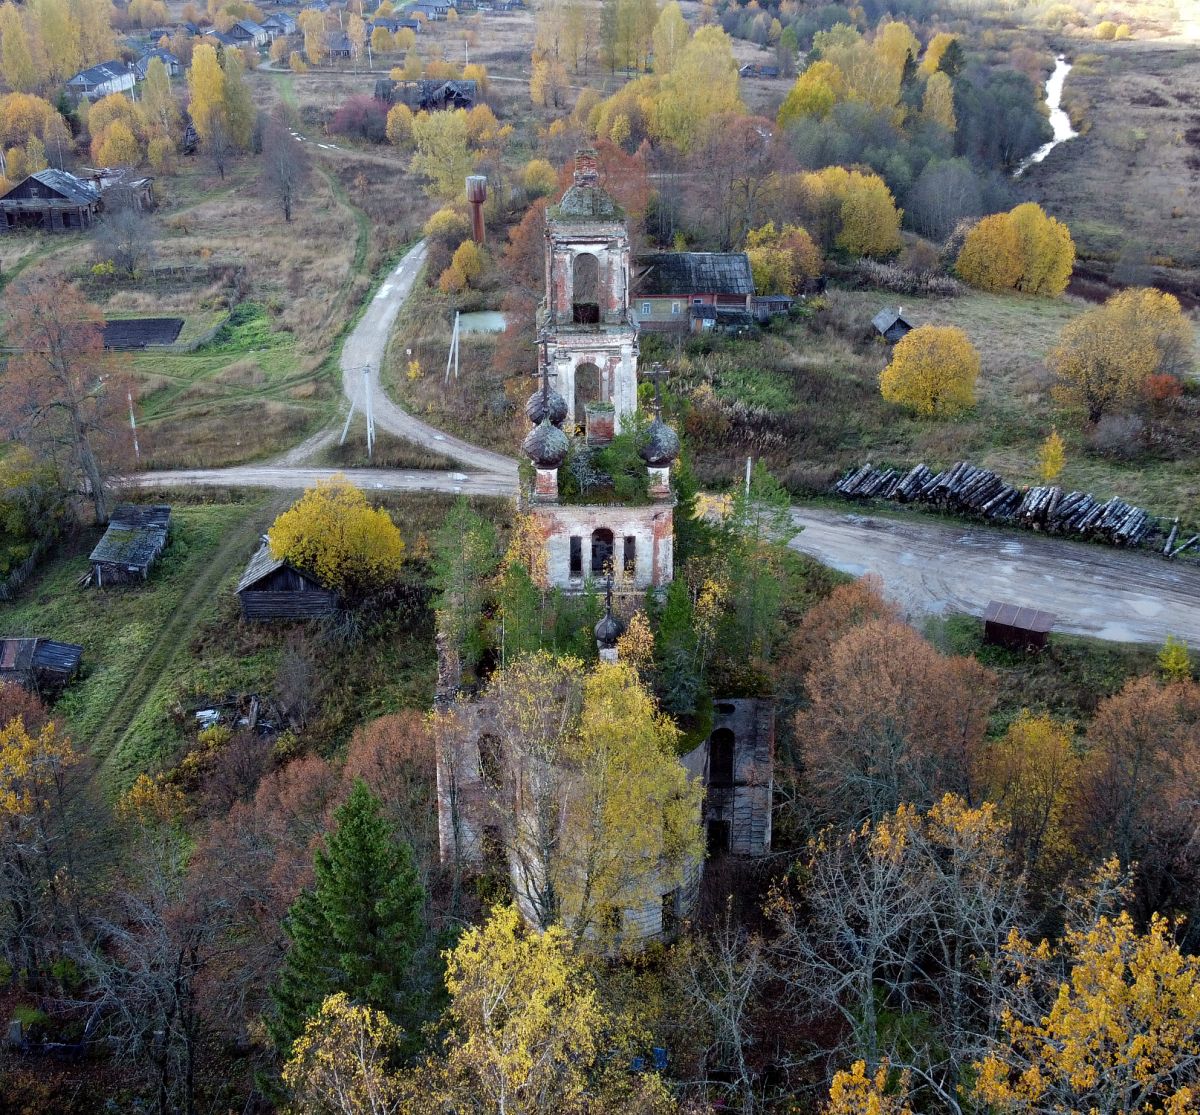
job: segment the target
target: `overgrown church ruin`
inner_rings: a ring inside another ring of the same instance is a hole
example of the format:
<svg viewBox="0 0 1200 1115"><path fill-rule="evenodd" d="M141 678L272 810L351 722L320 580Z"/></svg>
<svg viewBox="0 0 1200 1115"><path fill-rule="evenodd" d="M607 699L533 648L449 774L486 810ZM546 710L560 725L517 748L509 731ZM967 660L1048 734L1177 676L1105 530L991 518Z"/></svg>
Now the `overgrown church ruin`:
<svg viewBox="0 0 1200 1115"><path fill-rule="evenodd" d="M619 637L649 591L663 593L674 579L674 496L670 478L681 444L655 404L652 416L638 413L638 327L630 309L630 249L624 214L602 185L594 152L578 153L573 183L546 216L546 294L538 317L539 385L525 405L531 427L521 446L532 468L520 496L521 510L533 522L536 542L529 572L540 588L568 593L605 592L608 605L594 633L600 660L617 660ZM511 823L536 806L536 786L546 783L546 766L526 755L506 754L494 728L497 712L494 697L463 694L459 667L443 647L440 653L438 708L452 715L456 730L438 733L438 803L442 860L471 867L507 870L522 914L537 922L523 896L529 892L527 856L503 834L532 826ZM710 734L678 761L705 788L702 813L708 855L759 856L770 850L775 708L769 699L715 699ZM609 913L610 926L623 942L672 937L694 907L704 865L699 861L687 865L681 885L665 886L654 897ZM635 436L639 473L623 486L587 483L593 463L623 441Z"/></svg>

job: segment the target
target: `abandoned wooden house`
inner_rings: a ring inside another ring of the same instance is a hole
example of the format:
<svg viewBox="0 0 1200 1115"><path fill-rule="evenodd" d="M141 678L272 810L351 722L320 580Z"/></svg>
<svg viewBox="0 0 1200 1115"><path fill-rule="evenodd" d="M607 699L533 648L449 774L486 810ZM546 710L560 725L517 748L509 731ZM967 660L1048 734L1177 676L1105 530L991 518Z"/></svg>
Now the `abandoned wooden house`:
<svg viewBox="0 0 1200 1115"><path fill-rule="evenodd" d="M13 682L39 694L53 694L65 687L79 672L83 650L82 646L35 637L0 637L0 682Z"/></svg>
<svg viewBox="0 0 1200 1115"><path fill-rule="evenodd" d="M325 618L340 608L340 597L312 574L297 568L286 560L273 557L265 538L246 567L236 589L243 619L250 621L301 620Z"/></svg>
<svg viewBox="0 0 1200 1115"><path fill-rule="evenodd" d="M294 16L283 12L277 12L265 18L261 25L273 41L278 38L296 34L298 30L298 23Z"/></svg>
<svg viewBox="0 0 1200 1115"><path fill-rule="evenodd" d="M147 580L151 568L161 555L167 544L170 529L171 509L165 505L142 506L120 505L112 512L106 532L90 555L91 582L99 588Z"/></svg>
<svg viewBox="0 0 1200 1115"><path fill-rule="evenodd" d="M111 94L132 91L136 84L136 76L132 66L120 60L111 60L87 68L74 75L65 83L66 91L77 98L94 101Z"/></svg>
<svg viewBox="0 0 1200 1115"><path fill-rule="evenodd" d="M51 232L86 229L91 227L101 207L101 192L98 187L67 172L54 169L46 169L30 175L0 196L0 233L29 229Z"/></svg>
<svg viewBox="0 0 1200 1115"><path fill-rule="evenodd" d="M748 257L743 253L673 252L653 254L639 260L634 292L639 328L646 332L682 333L703 331L717 327L751 323L754 288Z"/></svg>
<svg viewBox="0 0 1200 1115"><path fill-rule="evenodd" d="M775 316L785 316L790 312L795 303L795 299L789 295L777 294L770 294L766 295L755 295L752 301L752 311L755 318L760 322L765 322Z"/></svg>
<svg viewBox="0 0 1200 1115"><path fill-rule="evenodd" d="M477 83L473 80L462 80L422 79L410 81L396 81L389 78L376 80L375 89L375 98L389 105L403 103L414 111L434 111L444 109L473 108L477 100Z"/></svg>
<svg viewBox="0 0 1200 1115"><path fill-rule="evenodd" d="M901 307L895 309L883 308L872 320L872 326L877 334L890 344L895 344L915 327L903 315Z"/></svg>

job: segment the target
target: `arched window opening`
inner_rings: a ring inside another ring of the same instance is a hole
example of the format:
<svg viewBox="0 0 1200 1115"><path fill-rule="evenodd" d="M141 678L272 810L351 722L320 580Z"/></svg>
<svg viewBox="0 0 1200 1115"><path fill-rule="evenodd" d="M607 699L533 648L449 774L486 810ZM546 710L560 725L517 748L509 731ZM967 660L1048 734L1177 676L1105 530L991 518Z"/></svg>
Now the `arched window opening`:
<svg viewBox="0 0 1200 1115"><path fill-rule="evenodd" d="M614 536L612 531L605 528L599 528L592 533L591 544L591 574L598 576L608 574L612 569L614 542Z"/></svg>
<svg viewBox="0 0 1200 1115"><path fill-rule="evenodd" d="M582 363L575 370L575 413L577 421L583 422L586 405L603 401L602 396L601 374L598 366L593 363Z"/></svg>
<svg viewBox="0 0 1200 1115"><path fill-rule="evenodd" d="M734 734L729 728L718 728L711 734L709 746L709 785L715 787L727 787L732 785L734 780Z"/></svg>
<svg viewBox="0 0 1200 1115"><path fill-rule="evenodd" d="M575 257L572 266L572 309L573 321L577 324L598 324L600 320L599 277L599 265L596 256L586 253L581 253Z"/></svg>

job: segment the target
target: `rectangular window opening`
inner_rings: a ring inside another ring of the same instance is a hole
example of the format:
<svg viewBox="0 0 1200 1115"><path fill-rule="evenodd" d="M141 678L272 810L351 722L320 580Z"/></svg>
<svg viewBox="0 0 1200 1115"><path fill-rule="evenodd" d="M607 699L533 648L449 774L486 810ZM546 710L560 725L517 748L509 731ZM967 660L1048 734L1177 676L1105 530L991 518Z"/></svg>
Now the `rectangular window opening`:
<svg viewBox="0 0 1200 1115"><path fill-rule="evenodd" d="M626 575L632 575L636 573L637 560L636 555L636 536L625 536L623 548L623 570Z"/></svg>
<svg viewBox="0 0 1200 1115"><path fill-rule="evenodd" d="M676 301L677 302L672 302L672 309L671 311L673 315L677 315L681 313L681 308L680 303Z"/></svg>
<svg viewBox="0 0 1200 1115"><path fill-rule="evenodd" d="M678 912L679 890L676 888L662 895L661 904L661 931L666 936L672 936L677 932L679 924Z"/></svg>
<svg viewBox="0 0 1200 1115"><path fill-rule="evenodd" d="M650 302L642 302L642 314L647 316L651 315L652 311L652 307Z"/></svg>
<svg viewBox="0 0 1200 1115"><path fill-rule="evenodd" d="M571 576L582 576L582 538L579 536L571 536L570 543L569 571Z"/></svg>

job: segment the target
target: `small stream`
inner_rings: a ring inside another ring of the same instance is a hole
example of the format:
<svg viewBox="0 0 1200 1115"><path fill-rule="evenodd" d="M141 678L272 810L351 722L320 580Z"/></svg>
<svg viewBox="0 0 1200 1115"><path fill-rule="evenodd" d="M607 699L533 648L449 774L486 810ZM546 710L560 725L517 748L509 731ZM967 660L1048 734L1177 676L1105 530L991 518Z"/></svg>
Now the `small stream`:
<svg viewBox="0 0 1200 1115"><path fill-rule="evenodd" d="M1069 116L1061 107L1061 100L1066 78L1072 68L1063 55L1058 55L1055 61L1055 69L1045 83L1046 101L1049 111L1049 119L1053 132L1053 138L1036 150L1018 166L1013 175L1014 178L1020 177L1030 165L1042 162L1057 145L1078 135L1072 126Z"/></svg>

